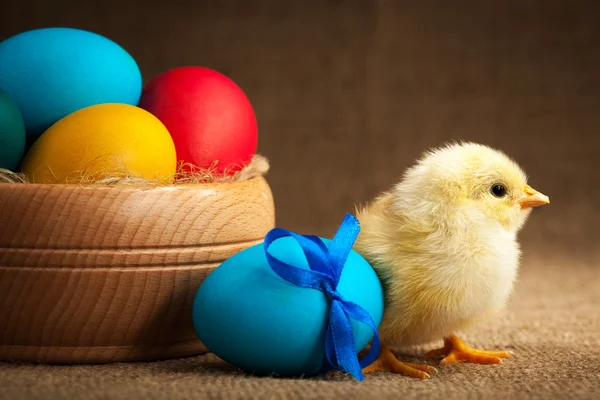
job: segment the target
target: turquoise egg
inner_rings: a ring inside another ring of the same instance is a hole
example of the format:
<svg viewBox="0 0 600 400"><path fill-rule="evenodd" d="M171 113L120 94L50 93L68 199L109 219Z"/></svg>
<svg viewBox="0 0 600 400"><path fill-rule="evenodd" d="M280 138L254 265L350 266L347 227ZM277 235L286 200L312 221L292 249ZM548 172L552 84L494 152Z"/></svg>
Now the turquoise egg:
<svg viewBox="0 0 600 400"><path fill-rule="evenodd" d="M17 168L24 154L26 138L25 127L24 122L17 105L8 95L7 93L0 89L0 168L16 171Z"/></svg>
<svg viewBox="0 0 600 400"><path fill-rule="evenodd" d="M319 290L299 287L286 281L269 267L262 243L239 252L219 265L204 281L197 292L193 306L193 324L198 337L209 350L228 363L254 374L283 376L314 375L320 371L325 359L325 341L329 308L329 304L324 294ZM383 289L378 278L370 264L358 252L352 251L346 261L338 286L338 292L346 299L363 307L378 328L383 315L384 305ZM270 254L282 261L300 268L309 269L307 261L299 244L291 237L282 237L274 241L269 248ZM361 350L372 340L373 332L366 324L350 319L357 351ZM328 247L331 240L321 238Z"/></svg>
<svg viewBox="0 0 600 400"><path fill-rule="evenodd" d="M0 42L0 86L17 104L24 119L29 143L35 139L49 127L60 119L73 112L88 106L104 103L121 103L137 105L141 96L142 80L140 69L131 55L119 45L106 37L88 31L71 28L52 27L32 30L20 33Z"/></svg>

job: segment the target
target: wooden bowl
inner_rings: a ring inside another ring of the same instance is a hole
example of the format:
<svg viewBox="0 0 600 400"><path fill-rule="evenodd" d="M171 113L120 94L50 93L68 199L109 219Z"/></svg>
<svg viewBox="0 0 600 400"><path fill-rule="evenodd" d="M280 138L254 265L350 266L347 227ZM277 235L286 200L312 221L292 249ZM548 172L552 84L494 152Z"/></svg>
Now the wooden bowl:
<svg viewBox="0 0 600 400"><path fill-rule="evenodd" d="M274 227L274 206L271 190L265 179L261 177L248 180L225 183L144 187L130 185L98 186L24 184L0 184L0 360L51 363L97 363L164 359L201 354L207 351L194 332L191 315L193 299L199 286L208 274L225 259L245 248L261 242L268 231Z"/></svg>

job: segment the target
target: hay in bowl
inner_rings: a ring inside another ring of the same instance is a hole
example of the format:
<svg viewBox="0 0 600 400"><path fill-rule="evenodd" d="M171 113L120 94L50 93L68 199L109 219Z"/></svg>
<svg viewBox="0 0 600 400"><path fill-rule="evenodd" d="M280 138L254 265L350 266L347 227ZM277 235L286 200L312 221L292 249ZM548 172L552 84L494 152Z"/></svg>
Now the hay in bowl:
<svg viewBox="0 0 600 400"><path fill-rule="evenodd" d="M247 247L260 243L275 223L273 197L265 176L269 161L257 155L251 163L232 176L217 176L209 171L180 178L169 184L147 181L131 175L109 176L92 181L82 180L74 184L29 183L24 176L5 171L0 174L0 340L0 360L65 364L125 361L148 361L196 355L207 351L194 332L191 315L192 303L198 287L210 272L224 260Z"/></svg>
<svg viewBox="0 0 600 400"><path fill-rule="evenodd" d="M186 163L180 163L174 175L163 180L149 180L130 172L125 166L123 160L110 156L98 158L88 165L88 171L75 171L65 177L51 179L40 183L45 184L56 184L107 185L121 184L136 185L168 185L191 184L240 181L266 175L269 169L269 161L264 157L257 154L245 165L234 165L218 174L216 172L217 162L206 168L198 168ZM32 183L23 173L15 172L0 168L0 183ZM54 176L50 168L45 166L40 168L50 176ZM97 164L103 165L105 169L98 169ZM95 173L88 172L89 170L100 171Z"/></svg>

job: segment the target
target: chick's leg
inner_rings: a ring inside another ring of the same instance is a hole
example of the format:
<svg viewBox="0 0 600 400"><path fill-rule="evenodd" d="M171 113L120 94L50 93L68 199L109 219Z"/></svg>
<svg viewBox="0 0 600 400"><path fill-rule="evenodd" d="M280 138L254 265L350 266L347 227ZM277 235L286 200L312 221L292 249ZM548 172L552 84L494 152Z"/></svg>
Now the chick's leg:
<svg viewBox="0 0 600 400"><path fill-rule="evenodd" d="M408 363L399 361L387 347L381 346L378 358L369 366L363 369L363 374L367 374L380 371L388 371L392 372L417 378L426 379L430 378L430 374L437 372L435 368L428 365Z"/></svg>
<svg viewBox="0 0 600 400"><path fill-rule="evenodd" d="M455 335L451 335L444 339L444 348L434 350L427 353L428 357L443 357L440 363L441 366L460 362L464 362L484 364L502 364L502 358L509 358L510 354L506 351L485 351L472 348L467 345Z"/></svg>

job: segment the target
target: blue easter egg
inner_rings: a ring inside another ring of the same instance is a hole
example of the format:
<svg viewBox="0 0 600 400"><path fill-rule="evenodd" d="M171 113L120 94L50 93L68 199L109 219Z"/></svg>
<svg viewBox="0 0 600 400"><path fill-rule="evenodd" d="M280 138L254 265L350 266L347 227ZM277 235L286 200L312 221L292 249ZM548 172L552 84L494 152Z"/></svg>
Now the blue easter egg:
<svg viewBox="0 0 600 400"><path fill-rule="evenodd" d="M54 27L31 30L20 33L0 42L0 87L17 103L25 123L28 141L34 140L50 126L65 116L85 107L103 103L120 103L137 105L141 96L142 78L140 70L136 62L128 52L111 40L95 33L72 28Z"/></svg>
<svg viewBox="0 0 600 400"><path fill-rule="evenodd" d="M241 251L225 261L208 276L198 290L193 306L193 324L198 337L209 350L225 361L251 373L266 375L272 374L282 376L312 375L319 372L325 359L325 342L329 305L324 293L316 289L304 288L289 283L274 272L268 264L262 243ZM384 306L383 290L379 280L372 267L361 255L352 250L347 259L338 286L338 291L344 298L361 306L371 316L377 328L381 322ZM300 268L309 269L307 261L299 244L291 237L282 237L274 241L269 248L269 253L280 260ZM361 350L372 340L373 332L366 324L350 319L357 351ZM330 239L320 238L328 248Z"/></svg>
<svg viewBox="0 0 600 400"><path fill-rule="evenodd" d="M0 167L15 172L24 154L26 138L25 127L24 122L17 105L8 95L7 93L0 89Z"/></svg>

